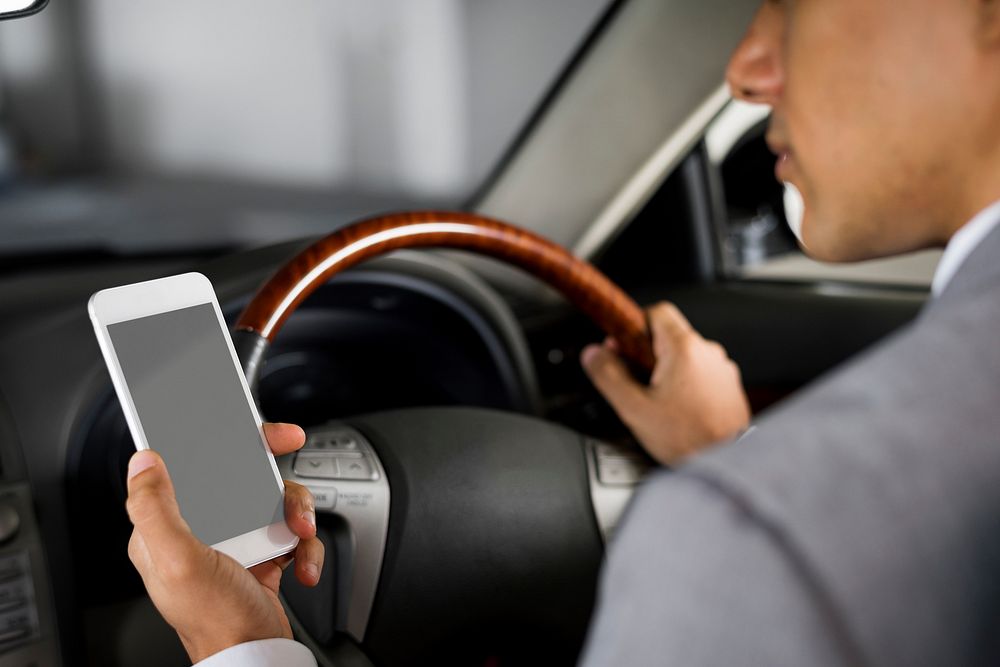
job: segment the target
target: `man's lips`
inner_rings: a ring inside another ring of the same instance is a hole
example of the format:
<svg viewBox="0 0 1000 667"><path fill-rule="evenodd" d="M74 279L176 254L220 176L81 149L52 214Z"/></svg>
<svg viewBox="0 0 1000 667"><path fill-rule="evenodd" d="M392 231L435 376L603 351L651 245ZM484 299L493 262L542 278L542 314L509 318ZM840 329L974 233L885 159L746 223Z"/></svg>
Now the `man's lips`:
<svg viewBox="0 0 1000 667"><path fill-rule="evenodd" d="M780 139L776 136L770 133L765 137L765 141L770 151L776 155L780 155L783 153L790 152L790 146L788 142Z"/></svg>
<svg viewBox="0 0 1000 667"><path fill-rule="evenodd" d="M775 173L778 180L784 182L788 180L790 171L794 163L792 151L788 143L772 133L769 133L765 139L770 151L776 155L777 159L775 167Z"/></svg>
<svg viewBox="0 0 1000 667"><path fill-rule="evenodd" d="M779 181L784 182L788 181L790 177L790 172L794 164L793 154L791 149L787 144L780 142L768 137L767 142L770 151L776 155L775 175Z"/></svg>
<svg viewBox="0 0 1000 667"><path fill-rule="evenodd" d="M791 179L791 174L794 164L794 159L791 152L787 150L778 154L775 169L775 177L781 182L789 182Z"/></svg>

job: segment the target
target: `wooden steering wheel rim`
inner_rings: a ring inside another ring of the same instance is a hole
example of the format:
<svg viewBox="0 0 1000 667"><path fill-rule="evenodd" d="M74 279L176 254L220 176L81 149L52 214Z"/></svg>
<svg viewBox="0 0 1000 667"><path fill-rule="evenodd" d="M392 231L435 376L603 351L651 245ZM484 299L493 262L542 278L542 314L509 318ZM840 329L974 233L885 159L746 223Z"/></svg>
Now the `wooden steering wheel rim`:
<svg viewBox="0 0 1000 667"><path fill-rule="evenodd" d="M634 301L591 264L574 256L560 246L531 232L497 220L464 212L422 211L391 214L363 220L341 229L317 241L279 268L257 292L238 319L234 338L251 386L255 385L264 351L299 304L334 275L367 259L403 248L426 247L456 248L490 256L523 269L556 289L618 342L622 355L646 370L652 370L654 360L645 313Z"/></svg>

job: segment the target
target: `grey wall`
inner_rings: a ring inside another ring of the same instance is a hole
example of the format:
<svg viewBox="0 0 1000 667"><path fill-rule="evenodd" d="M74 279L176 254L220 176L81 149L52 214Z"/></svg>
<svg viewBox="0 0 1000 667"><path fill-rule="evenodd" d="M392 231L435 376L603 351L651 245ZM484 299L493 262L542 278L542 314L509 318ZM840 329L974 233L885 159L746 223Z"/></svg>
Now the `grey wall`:
<svg viewBox="0 0 1000 667"><path fill-rule="evenodd" d="M196 176L311 187L407 192L442 197L464 197L483 176L537 102L605 2L599 0L300 0L293 4L255 0L54 0L40 17L0 26L0 62L5 108L13 131L46 155L46 165L101 164L117 173Z"/></svg>
<svg viewBox="0 0 1000 667"><path fill-rule="evenodd" d="M30 153L27 157L41 169L75 167L87 160L87 119L82 97L81 64L77 56L79 46L75 6L63 0L53 0L43 12L30 17L0 23L0 115L5 125L11 125Z"/></svg>

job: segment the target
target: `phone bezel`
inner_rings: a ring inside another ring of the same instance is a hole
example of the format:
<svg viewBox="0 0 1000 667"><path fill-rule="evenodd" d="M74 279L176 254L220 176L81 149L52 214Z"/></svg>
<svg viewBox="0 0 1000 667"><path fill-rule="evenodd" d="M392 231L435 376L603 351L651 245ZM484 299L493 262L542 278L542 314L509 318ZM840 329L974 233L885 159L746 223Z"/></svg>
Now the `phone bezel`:
<svg viewBox="0 0 1000 667"><path fill-rule="evenodd" d="M282 497L284 497L284 486L274 456L267 444L262 422L225 323L213 286L207 277L200 273L193 272L102 290L90 297L88 308L98 341L137 450L150 449L108 331L108 326L116 323L211 303L249 407L255 419L262 449L267 458ZM298 539L282 520L210 546L232 557L247 568L287 553L297 546Z"/></svg>

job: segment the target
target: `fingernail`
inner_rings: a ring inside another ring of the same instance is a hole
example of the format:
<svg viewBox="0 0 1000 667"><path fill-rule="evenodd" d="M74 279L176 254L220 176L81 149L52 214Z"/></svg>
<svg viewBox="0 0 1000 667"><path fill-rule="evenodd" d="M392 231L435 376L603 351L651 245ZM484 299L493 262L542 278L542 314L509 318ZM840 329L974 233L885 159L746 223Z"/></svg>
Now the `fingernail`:
<svg viewBox="0 0 1000 667"><path fill-rule="evenodd" d="M316 520L314 511L309 510L304 512L300 515L302 519L306 521L312 528L316 529Z"/></svg>
<svg viewBox="0 0 1000 667"><path fill-rule="evenodd" d="M318 565L310 562L303 565L303 569L310 579L318 581L320 574Z"/></svg>
<svg viewBox="0 0 1000 667"><path fill-rule="evenodd" d="M586 367L590 367L596 356L600 354L601 349L599 345L591 344L584 348L581 353L581 363Z"/></svg>
<svg viewBox="0 0 1000 667"><path fill-rule="evenodd" d="M129 461L127 477L131 479L146 470L155 466L157 462L157 456L151 451L147 450L143 450L135 453Z"/></svg>

